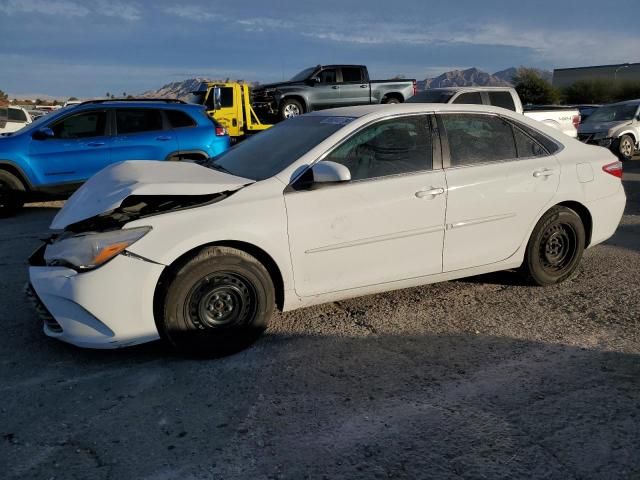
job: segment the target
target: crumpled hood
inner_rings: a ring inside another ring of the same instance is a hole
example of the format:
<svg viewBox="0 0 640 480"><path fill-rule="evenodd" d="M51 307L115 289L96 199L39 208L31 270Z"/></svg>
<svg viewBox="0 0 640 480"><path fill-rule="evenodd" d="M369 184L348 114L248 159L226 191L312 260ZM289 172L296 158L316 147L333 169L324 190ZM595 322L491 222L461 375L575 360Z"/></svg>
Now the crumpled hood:
<svg viewBox="0 0 640 480"><path fill-rule="evenodd" d="M253 90L259 92L267 89L271 89L284 87L304 84L304 82L298 82L285 81L281 82L268 84L262 84L258 87Z"/></svg>
<svg viewBox="0 0 640 480"><path fill-rule="evenodd" d="M586 122L579 125L579 133L593 133L606 132L624 126L629 125L633 122L628 120L622 120L624 121L600 122L592 122L594 123Z"/></svg>
<svg viewBox="0 0 640 480"><path fill-rule="evenodd" d="M232 191L254 182L254 180L239 177L188 162L133 160L119 163L106 167L91 178L70 197L52 222L50 228L56 230L63 229L67 226L115 209L130 195L150 196L176 196L205 195L228 191Z"/></svg>

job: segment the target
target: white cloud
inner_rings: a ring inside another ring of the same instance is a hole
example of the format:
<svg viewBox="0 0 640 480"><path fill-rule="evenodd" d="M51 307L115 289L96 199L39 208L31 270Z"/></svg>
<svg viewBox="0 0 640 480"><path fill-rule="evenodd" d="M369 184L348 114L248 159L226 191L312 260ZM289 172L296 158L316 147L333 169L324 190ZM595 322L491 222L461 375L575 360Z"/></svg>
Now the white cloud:
<svg viewBox="0 0 640 480"><path fill-rule="evenodd" d="M69 0L0 0L0 11L10 15L17 14L39 14L55 16L71 17L85 17L92 14L121 18L125 20L139 20L141 17L141 10L134 4L130 4L119 1L113 1L100 3L91 9L80 3Z"/></svg>
<svg viewBox="0 0 640 480"><path fill-rule="evenodd" d="M142 16L141 10L134 4L129 4L117 1L112 1L103 3L96 7L96 12L101 15L113 17L118 17L128 21L132 21L139 20Z"/></svg>
<svg viewBox="0 0 640 480"><path fill-rule="evenodd" d="M37 13L49 15L60 15L70 17L81 17L85 16L90 12L88 8L76 2L67 0L5 0L0 2L0 11L8 14L33 13Z"/></svg>
<svg viewBox="0 0 640 480"><path fill-rule="evenodd" d="M184 5L180 6L168 7L162 10L164 13L193 21L204 22L211 20L223 18L218 14L209 12L201 7L193 5Z"/></svg>

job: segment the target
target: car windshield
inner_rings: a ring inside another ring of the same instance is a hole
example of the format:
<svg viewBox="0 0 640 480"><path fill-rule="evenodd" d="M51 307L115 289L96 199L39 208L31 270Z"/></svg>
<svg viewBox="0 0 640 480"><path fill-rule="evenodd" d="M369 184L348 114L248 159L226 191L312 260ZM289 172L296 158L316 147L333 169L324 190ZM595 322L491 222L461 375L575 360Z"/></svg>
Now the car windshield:
<svg viewBox="0 0 640 480"><path fill-rule="evenodd" d="M636 114L639 104L622 104L620 105L614 105L601 107L595 110L587 119L584 123L607 122L611 122L632 120Z"/></svg>
<svg viewBox="0 0 640 480"><path fill-rule="evenodd" d="M289 119L240 143L208 162L205 166L227 172L234 175L259 181L274 176L352 120L352 117L323 116L302 116Z"/></svg>
<svg viewBox="0 0 640 480"><path fill-rule="evenodd" d="M407 103L447 103L454 94L455 93L451 91L435 90L425 90L427 91L420 92L415 95L407 100Z"/></svg>
<svg viewBox="0 0 640 480"><path fill-rule="evenodd" d="M316 70L316 67L312 67L305 69L294 76L290 79L290 81L295 82L297 82L305 80L309 78L312 73Z"/></svg>

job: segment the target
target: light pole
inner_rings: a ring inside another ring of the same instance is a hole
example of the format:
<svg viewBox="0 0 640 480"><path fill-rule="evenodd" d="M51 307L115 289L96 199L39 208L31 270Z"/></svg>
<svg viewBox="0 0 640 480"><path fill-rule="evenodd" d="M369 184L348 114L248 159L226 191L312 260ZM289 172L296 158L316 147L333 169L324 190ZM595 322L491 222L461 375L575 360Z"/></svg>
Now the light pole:
<svg viewBox="0 0 640 480"><path fill-rule="evenodd" d="M614 84L617 80L617 74L620 69L629 68L629 63L624 63L626 64L621 65L615 69L614 74Z"/></svg>

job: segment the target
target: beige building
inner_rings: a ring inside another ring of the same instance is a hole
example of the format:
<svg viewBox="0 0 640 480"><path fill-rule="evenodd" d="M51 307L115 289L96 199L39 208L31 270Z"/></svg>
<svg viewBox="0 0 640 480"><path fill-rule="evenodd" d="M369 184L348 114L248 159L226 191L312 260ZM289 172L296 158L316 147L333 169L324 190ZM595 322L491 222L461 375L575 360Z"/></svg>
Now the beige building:
<svg viewBox="0 0 640 480"><path fill-rule="evenodd" d="M582 80L632 81L640 81L640 63L626 63L622 64L595 66L554 69L552 84L556 87L565 87Z"/></svg>

